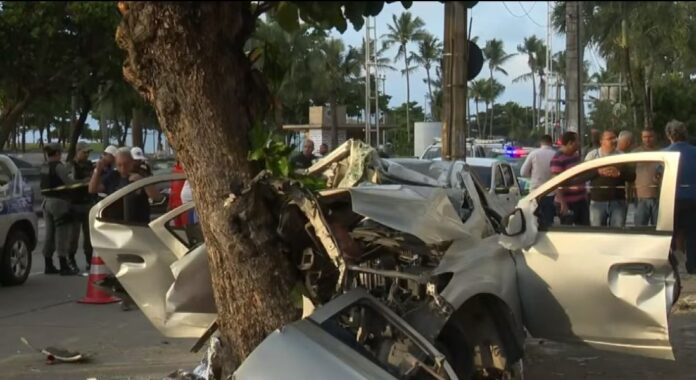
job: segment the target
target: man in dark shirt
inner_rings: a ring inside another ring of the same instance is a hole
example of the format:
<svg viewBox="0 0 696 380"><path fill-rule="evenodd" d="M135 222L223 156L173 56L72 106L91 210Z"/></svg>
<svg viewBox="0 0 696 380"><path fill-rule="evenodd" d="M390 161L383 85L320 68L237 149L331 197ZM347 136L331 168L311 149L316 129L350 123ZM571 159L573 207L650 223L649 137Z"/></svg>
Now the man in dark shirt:
<svg viewBox="0 0 696 380"><path fill-rule="evenodd" d="M676 120L671 120L665 127L665 132L671 144L663 150L678 152L680 153L677 177L677 185L674 215L674 238L675 248L679 250L685 250L686 256L686 268L688 273L696 274L696 147L688 143L688 131L684 123Z"/></svg>
<svg viewBox="0 0 696 380"><path fill-rule="evenodd" d="M72 203L73 217L73 223L72 234L70 242L69 259L76 268L77 266L75 255L76 257L80 234L80 230L82 230L83 240L83 252L84 252L88 271L90 268L92 253L92 249L89 232L89 222L88 217L89 211L94 203L94 195L88 193L86 183L89 179L94 169L94 166L88 157L92 149L88 144L81 142L77 144L76 153L72 166L72 176L76 181L83 182L85 186L81 187L75 189Z"/></svg>
<svg viewBox="0 0 696 380"><path fill-rule="evenodd" d="M309 168L317 157L313 155L314 147L314 143L311 139L306 139L303 146L303 151L295 155L291 160L295 169L305 169Z"/></svg>
<svg viewBox="0 0 696 380"><path fill-rule="evenodd" d="M589 225L589 217L586 190L584 182L564 182L555 195L556 200L560 205L560 212L559 214L562 224L571 225ZM579 145L577 133L570 131L563 133L561 140L561 146L559 150L553 157L550 164L552 174L557 175L573 167L581 162L578 152Z"/></svg>
<svg viewBox="0 0 696 380"><path fill-rule="evenodd" d="M590 201L590 221L592 226L597 227L604 226L625 227L627 208L625 187L627 182L633 182L635 178L635 169L628 165L599 168L596 176L591 180ZM613 131L605 131L601 136L600 147L587 154L586 161L622 153L617 150L617 137Z"/></svg>
<svg viewBox="0 0 696 380"><path fill-rule="evenodd" d="M99 193L111 194L130 184L145 177L134 171L136 167L129 148L120 148L116 155L116 171L109 172L105 175L102 175L104 167L107 163L101 160L97 163L97 167L94 171L89 184L89 192L94 194ZM123 197L122 202L115 203L103 211L108 215L104 215L110 219L132 223L150 223L150 210L149 199L160 200L162 196L153 186L148 186L142 189L139 189Z"/></svg>

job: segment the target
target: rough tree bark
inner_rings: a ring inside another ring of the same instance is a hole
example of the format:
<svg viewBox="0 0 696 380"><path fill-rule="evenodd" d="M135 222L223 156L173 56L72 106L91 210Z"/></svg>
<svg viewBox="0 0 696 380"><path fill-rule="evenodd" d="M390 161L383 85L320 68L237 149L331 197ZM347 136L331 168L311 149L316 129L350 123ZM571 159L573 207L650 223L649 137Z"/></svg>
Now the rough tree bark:
<svg viewBox="0 0 696 380"><path fill-rule="evenodd" d="M83 104L78 117L71 126L70 139L68 151L67 161L71 163L75 156L77 143L79 139L83 132L84 126L89 113L92 107L92 103L90 98L88 94L82 93L81 96Z"/></svg>
<svg viewBox="0 0 696 380"><path fill-rule="evenodd" d="M155 107L160 125L184 166L192 188L207 247L220 328L229 356L225 362L235 367L273 330L299 316L288 295L295 280L295 272L277 240L270 212L258 191L240 193L258 171L247 159L249 131L265 109L261 107L269 97L259 73L253 70L242 48L255 28L256 17L250 12L250 2L190 3L129 2L119 4L123 19L116 33L117 42L127 53L123 76Z"/></svg>

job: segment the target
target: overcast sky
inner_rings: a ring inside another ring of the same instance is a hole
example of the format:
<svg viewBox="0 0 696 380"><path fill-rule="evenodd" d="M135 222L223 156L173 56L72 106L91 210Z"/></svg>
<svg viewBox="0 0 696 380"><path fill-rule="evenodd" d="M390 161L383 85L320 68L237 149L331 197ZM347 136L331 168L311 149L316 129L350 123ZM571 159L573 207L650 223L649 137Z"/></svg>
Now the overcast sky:
<svg viewBox="0 0 696 380"><path fill-rule="evenodd" d="M547 37L547 5L552 7L553 3L536 1L524 2L513 1L503 2L494 2L480 1L468 14L473 18L471 35L479 37L478 45L482 48L486 41L494 38L502 40L504 48L508 53L516 53L518 45L522 43L524 38L535 35L545 42ZM437 2L414 2L410 9L405 10L400 2L385 5L383 10L376 18L378 38L387 32L387 25L392 23L392 15L399 16L403 11L408 11L424 20L426 30L442 40L444 29L444 4ZM498 102L514 101L522 105L532 105L532 91L531 82L512 84L512 79L529 71L526 55L518 54L509 60L503 67L510 75L493 74L506 88ZM406 86L405 77L399 72L386 72L386 93L392 97L390 106L397 106L406 101ZM420 69L416 74L411 76L411 100L423 105L427 91L427 85L422 81L425 77L425 69ZM354 31L350 25L348 30L342 35L334 30L333 34L342 38L346 44L359 47L365 34L364 28L359 32ZM554 35L552 41L552 54L565 49L565 35ZM599 65L605 65L601 59L588 50L585 58L592 63L590 73L598 70ZM489 73L484 63L484 68L477 78L488 77ZM387 54L388 58L393 59L396 52L395 46ZM392 64L400 70L403 66L403 61ZM409 50L416 49L414 44Z"/></svg>

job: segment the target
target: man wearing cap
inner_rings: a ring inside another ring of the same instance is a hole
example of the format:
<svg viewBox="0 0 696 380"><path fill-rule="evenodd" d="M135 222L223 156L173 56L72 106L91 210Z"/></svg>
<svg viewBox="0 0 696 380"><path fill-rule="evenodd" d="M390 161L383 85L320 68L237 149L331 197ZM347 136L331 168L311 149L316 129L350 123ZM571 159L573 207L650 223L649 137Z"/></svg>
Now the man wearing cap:
<svg viewBox="0 0 696 380"><path fill-rule="evenodd" d="M147 164L147 159L142 149L138 146L131 148L131 155L135 163L135 172L139 174L143 177L150 176L152 175L152 171L148 163Z"/></svg>
<svg viewBox="0 0 696 380"><path fill-rule="evenodd" d="M80 230L82 230L83 240L83 252L84 252L88 271L90 268L92 253L92 249L89 232L89 222L88 218L89 212L94 203L94 196L88 193L86 184L74 191L73 208L74 223L72 231L69 254L69 259L74 266L78 267L75 258L78 246L80 234ZM76 155L72 164L72 171L73 177L76 181L85 182L89 180L94 169L94 166L88 158L89 154L92 150L90 146L83 142L77 144Z"/></svg>
<svg viewBox="0 0 696 380"><path fill-rule="evenodd" d="M69 187L76 183L69 175L68 170L61 161L62 150L60 144L52 143L44 147L48 160L40 169L40 188L44 198L43 207L46 230L46 240L43 251L45 259L45 274L77 275L80 271L68 259L70 244L71 232L73 224L71 212L71 195ZM59 256L60 270L55 268L52 259L54 248Z"/></svg>

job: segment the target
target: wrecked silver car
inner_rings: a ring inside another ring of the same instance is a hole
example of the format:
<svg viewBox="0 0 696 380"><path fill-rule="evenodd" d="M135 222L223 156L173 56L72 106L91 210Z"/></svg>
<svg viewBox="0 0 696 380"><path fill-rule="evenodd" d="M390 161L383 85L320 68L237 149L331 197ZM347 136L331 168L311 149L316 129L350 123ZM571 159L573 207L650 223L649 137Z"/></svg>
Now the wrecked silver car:
<svg viewBox="0 0 696 380"><path fill-rule="evenodd" d="M583 163L561 174L520 200L514 212L508 215L499 208L463 162L433 162L425 160L406 162L380 159L372 148L351 140L308 169L306 174L326 177L328 189L315 194L292 182L277 190L285 202L279 218L278 234L287 242L304 280L304 315L315 321L342 295L361 288L397 317L396 324L408 327L411 340L428 342L432 349L393 338L388 322L363 322L352 313L336 318L328 337L300 322L270 335L239 369L239 378L275 377L247 370L273 358L275 345L289 347L308 339L323 346L336 363L346 359L344 346L328 344L338 333L353 351L366 356L393 376L409 378L452 378L449 368L461 379L476 375L511 378L520 377L525 327L533 336L661 358L673 359L668 333L668 314L675 297L675 274L668 260L679 154L664 152L618 155ZM182 179L177 175L143 179L113 194L93 208L91 214L93 247L154 325L168 337L200 337L216 319L204 245L189 238L188 231L172 227L172 221L194 207L188 203L159 216L146 226L127 225L103 217L104 210L132 191L157 182ZM557 224L540 231L536 215L538 198L592 178L603 167L659 163L664 168L660 183L660 205L657 226L647 227L598 228ZM306 377L299 367L296 375L286 368L287 377ZM380 332L365 335L365 329ZM438 360L438 352L448 360Z"/></svg>

